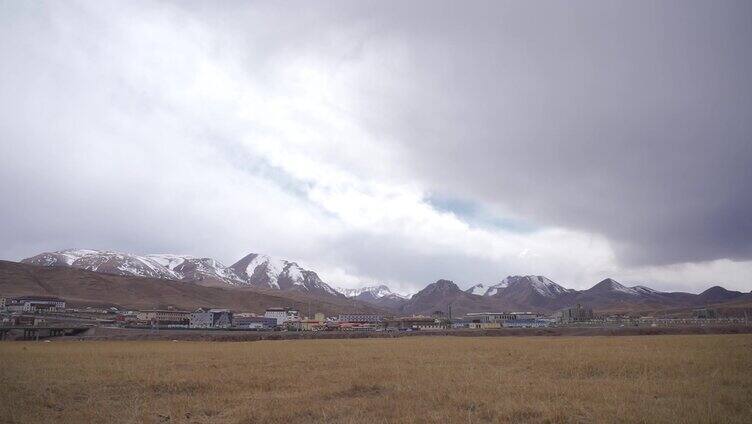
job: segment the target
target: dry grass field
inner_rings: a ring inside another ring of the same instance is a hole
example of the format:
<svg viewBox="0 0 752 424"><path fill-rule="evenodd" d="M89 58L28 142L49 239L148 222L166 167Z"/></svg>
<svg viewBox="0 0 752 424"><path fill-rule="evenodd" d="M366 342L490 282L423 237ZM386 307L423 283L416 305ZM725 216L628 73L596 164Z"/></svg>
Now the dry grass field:
<svg viewBox="0 0 752 424"><path fill-rule="evenodd" d="M752 422L752 335L696 335L688 336L492 338L420 337L385 339L263 341L246 343L180 342L0 342L0 423L47 423L188 422L193 423L394 422Z"/></svg>

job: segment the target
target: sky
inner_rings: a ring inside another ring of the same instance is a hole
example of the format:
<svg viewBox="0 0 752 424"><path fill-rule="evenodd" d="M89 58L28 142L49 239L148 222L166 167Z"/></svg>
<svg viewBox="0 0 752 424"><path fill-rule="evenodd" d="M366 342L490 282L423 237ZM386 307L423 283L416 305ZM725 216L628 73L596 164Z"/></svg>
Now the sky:
<svg viewBox="0 0 752 424"><path fill-rule="evenodd" d="M346 287L383 283L405 294L441 278L452 279L461 287L498 282L507 275L542 274L569 288L585 289L610 276L627 285L645 284L660 290L699 292L714 284L741 291L752 291L752 4L747 1L615 1L450 2L414 1L146 2L0 1L0 259L17 260L45 251L73 248L107 249L135 253L173 253L212 257L230 265L251 251L286 258L317 271L329 284Z"/></svg>

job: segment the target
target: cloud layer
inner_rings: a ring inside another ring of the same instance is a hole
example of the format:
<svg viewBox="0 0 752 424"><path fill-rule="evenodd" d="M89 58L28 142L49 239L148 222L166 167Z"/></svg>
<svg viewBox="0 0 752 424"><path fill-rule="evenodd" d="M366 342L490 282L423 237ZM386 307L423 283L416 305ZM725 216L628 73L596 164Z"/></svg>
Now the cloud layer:
<svg viewBox="0 0 752 424"><path fill-rule="evenodd" d="M666 3L646 9L626 3L558 4L538 5L493 2L488 4L374 3L225 4L222 8L191 4L90 2L69 4L0 4L0 180L0 194L9 207L0 208L0 257L16 260L43 250L78 247L207 255L231 263L252 250L287 257L319 270L330 283L345 285L385 281L406 292L442 277L463 284L495 281L508 274L542 273L570 287L584 288L608 276L669 290L698 290L713 282L749 292L752 267L752 195L745 182L752 181L752 56L745 44L752 36L749 4L686 3L680 9Z"/></svg>

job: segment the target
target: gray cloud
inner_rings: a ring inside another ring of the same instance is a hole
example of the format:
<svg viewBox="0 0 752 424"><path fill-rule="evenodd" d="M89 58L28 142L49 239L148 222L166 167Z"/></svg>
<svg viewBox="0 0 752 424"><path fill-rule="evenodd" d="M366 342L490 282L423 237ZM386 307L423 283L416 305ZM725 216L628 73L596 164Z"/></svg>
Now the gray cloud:
<svg viewBox="0 0 752 424"><path fill-rule="evenodd" d="M45 250L73 247L107 248L146 253L169 251L214 256L229 263L254 250L298 260L342 281L388 281L408 292L442 276L466 283L495 281L509 273L543 273L574 287L585 287L606 276L691 290L703 288L711 276L748 290L752 262L710 261L721 258L742 261L752 259L752 194L745 184L752 179L752 57L745 43L752 38L752 7L747 3L664 2L648 5L624 2L540 3L494 2L344 2L272 3L86 3L0 3L0 196L8 206L0 208L0 258L18 259Z"/></svg>
<svg viewBox="0 0 752 424"><path fill-rule="evenodd" d="M649 5L624 2L546 3L496 3L457 8L420 8L392 11L373 17L369 24L384 39L396 39L409 50L407 78L393 71L395 92L370 101L382 102L376 109L371 103L367 121L375 121L374 130L402 143L411 154L409 162L435 190L496 203L525 218L546 225L558 225L600 233L610 238L624 264L659 264L727 258L744 260L752 258L752 193L746 185L752 178L752 55L747 43L752 37L752 8L747 2L663 2Z"/></svg>

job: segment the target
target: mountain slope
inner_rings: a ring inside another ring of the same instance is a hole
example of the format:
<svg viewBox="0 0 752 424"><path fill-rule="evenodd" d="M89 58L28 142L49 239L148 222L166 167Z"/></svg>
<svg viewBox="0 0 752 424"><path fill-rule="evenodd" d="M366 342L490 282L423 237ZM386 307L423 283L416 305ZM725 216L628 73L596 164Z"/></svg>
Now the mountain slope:
<svg viewBox="0 0 752 424"><path fill-rule="evenodd" d="M21 262L43 266L50 266L71 267L109 274L137 276L178 280L180 276L176 273L166 268L156 261L150 258L119 252L82 249L70 249L54 252L45 252L30 258L26 258Z"/></svg>
<svg viewBox="0 0 752 424"><path fill-rule="evenodd" d="M417 293L399 309L399 312L410 314L429 314L435 311L448 312L448 306L452 305L453 314L472 312L497 311L532 311L550 313L560 309L580 304L600 312L620 312L675 310L687 310L701 306L742 305L752 301L752 294L731 291L718 287L712 287L699 295L679 292L662 292L643 286L627 287L612 279L605 279L589 289L580 291L565 288L543 276L509 276L498 284L488 287L482 297L472 293L480 292L478 285L462 292L454 283L443 280L430 284L423 290Z"/></svg>
<svg viewBox="0 0 752 424"><path fill-rule="evenodd" d="M232 270L213 258L199 258L187 255L158 254L147 255L147 258L151 259L177 274L181 280L195 282L204 285L215 285L219 286L228 285L244 285L247 283L242 279Z"/></svg>
<svg viewBox="0 0 752 424"><path fill-rule="evenodd" d="M429 314L435 311L447 312L450 304L455 313L490 311L527 311L550 312L580 304L598 311L619 312L683 309L728 303L740 305L752 302L752 294L726 290L719 286L712 287L699 295L679 292L662 292L643 286L627 287L610 278L604 279L589 289L581 291L567 289L543 276L508 276L499 283L486 287L480 283L463 292L453 283L443 280L431 284L409 299L392 292L387 286L381 285L349 290L342 294L321 280L317 273L303 268L294 262L254 253L248 255L229 267L211 258L167 254L142 256L120 252L79 249L71 249L54 252L46 252L23 260L23 263L58 269L65 268L86 270L103 274L151 278L155 281L187 283L210 287L253 288L262 293L286 292L285 296L306 299L332 298L341 301L349 297L398 314Z"/></svg>
<svg viewBox="0 0 752 424"><path fill-rule="evenodd" d="M575 295L575 291L562 287L544 276L508 276L502 282L494 287L495 291L489 290L486 297L492 298L499 309L506 310L526 310L549 311L558 309L569 304Z"/></svg>
<svg viewBox="0 0 752 424"><path fill-rule="evenodd" d="M0 293L7 296L18 295L51 295L63 297L72 305L96 305L138 309L174 307L180 309L190 310L200 307L215 307L261 313L268 307L285 306L297 308L304 314L322 312L328 315L349 312L385 312L375 306L342 298L308 293L258 289L250 287L208 287L192 283L146 277L123 276L96 272L69 267L40 266L18 262L0 261Z"/></svg>
<svg viewBox="0 0 752 424"><path fill-rule="evenodd" d="M295 290L337 297L342 296L321 280L315 272L301 268L297 263L253 253L248 255L229 268L213 258L203 258L186 255L158 254L142 256L121 252L80 249L70 249L54 252L46 252L24 260L21 262L43 266L77 268L97 272L125 276L135 276L189 282L207 286L249 286L282 290Z"/></svg>
<svg viewBox="0 0 752 424"><path fill-rule="evenodd" d="M744 295L744 293L736 291L730 291L722 287L718 286L713 286L698 295L698 302L703 303L714 303L727 301L735 299L740 297Z"/></svg>
<svg viewBox="0 0 752 424"><path fill-rule="evenodd" d="M230 268L237 275L251 286L284 290L298 290L340 297L344 296L322 281L316 273L302 268L296 263L260 254L251 253L234 264Z"/></svg>
<svg viewBox="0 0 752 424"><path fill-rule="evenodd" d="M439 280L436 282L428 285L422 290L415 294L402 305L400 312L404 314L418 314L429 315L437 311L448 314L450 305L454 317L469 312L490 311L495 309L494 303L488 298L475 295L464 291L451 281L447 280Z"/></svg>
<svg viewBox="0 0 752 424"><path fill-rule="evenodd" d="M381 284L383 285L367 286L359 288L337 288L337 291L349 298L354 298L361 301L374 302L386 296L394 298L400 298L405 299L408 297L392 292L388 286Z"/></svg>

